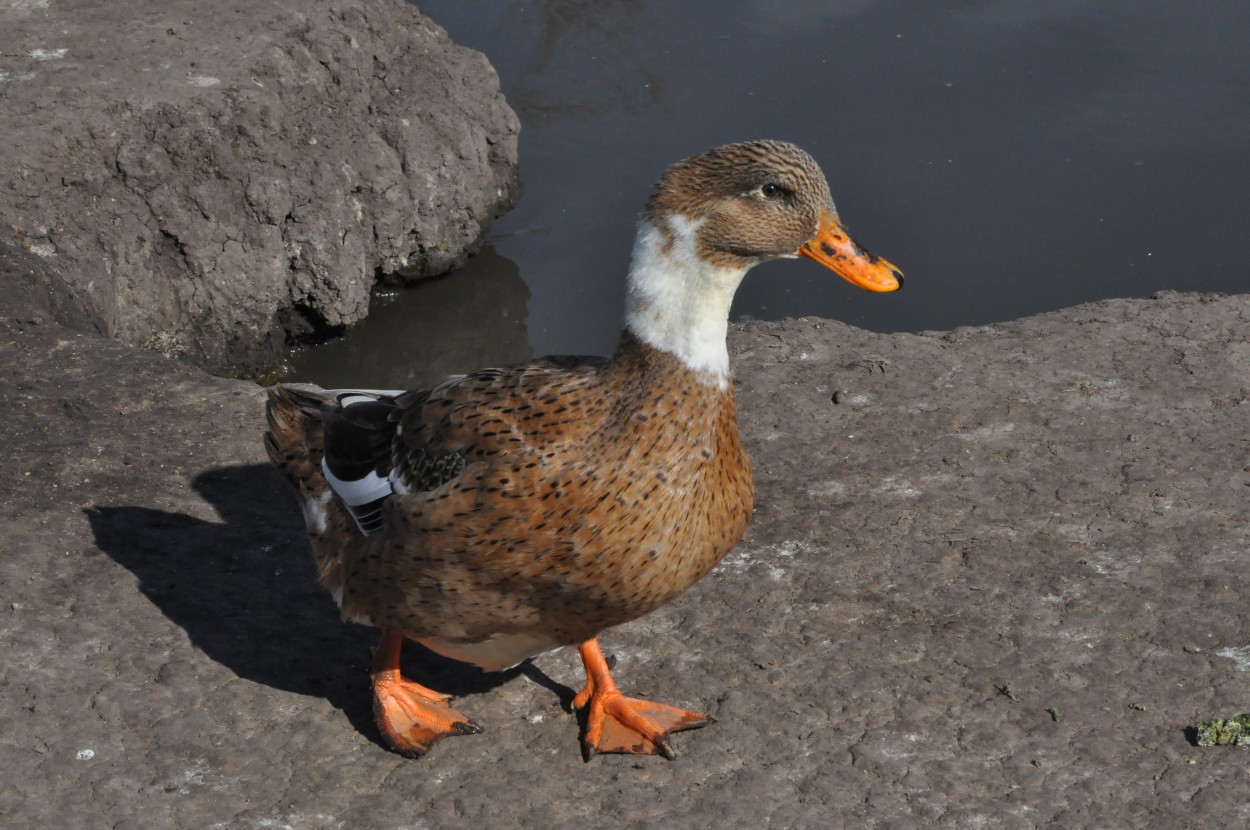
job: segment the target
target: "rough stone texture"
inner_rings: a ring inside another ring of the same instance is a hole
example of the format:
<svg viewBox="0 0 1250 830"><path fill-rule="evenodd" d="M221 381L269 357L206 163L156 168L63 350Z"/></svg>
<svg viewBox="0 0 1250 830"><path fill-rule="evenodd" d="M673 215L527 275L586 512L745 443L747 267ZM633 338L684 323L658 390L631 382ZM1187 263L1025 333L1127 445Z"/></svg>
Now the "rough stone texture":
<svg viewBox="0 0 1250 830"><path fill-rule="evenodd" d="M1250 297L1165 296L1149 301L1109 301L997 326L921 335L876 335L819 319L755 325L733 333L743 428L760 483L757 515L742 545L710 576L671 606L603 637L624 690L711 712L717 724L676 738L678 761L614 756L581 762L575 718L562 708L581 681L575 655L559 651L507 676L481 676L409 650L408 671L449 692L487 734L445 741L426 759L411 762L382 749L370 720L366 669L373 632L339 622L331 600L315 585L297 506L262 458L260 389L57 326L37 310L5 319L0 340L0 541L0 770L0 824L11 827L331 828L514 827L1217 828L1247 826L1245 749L1198 749L1185 728L1200 719L1250 710L1246 551L1250 538Z"/></svg>
<svg viewBox="0 0 1250 830"><path fill-rule="evenodd" d="M113 338L185 357L218 373L268 364L286 335L347 325L364 318L376 271L410 266L417 275L441 273L463 262L495 217L512 205L518 194L516 147L518 124L484 55L451 43L442 29L399 0L248 0L143 2L139 0L0 0L0 239L7 238L46 261L52 293L69 298L70 316Z"/></svg>

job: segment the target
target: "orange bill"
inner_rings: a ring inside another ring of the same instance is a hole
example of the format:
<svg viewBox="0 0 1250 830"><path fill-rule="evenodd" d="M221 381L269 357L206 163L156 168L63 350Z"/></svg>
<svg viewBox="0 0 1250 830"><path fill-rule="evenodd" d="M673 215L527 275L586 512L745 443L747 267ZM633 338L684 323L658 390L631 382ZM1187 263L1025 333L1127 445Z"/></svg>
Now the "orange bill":
<svg viewBox="0 0 1250 830"><path fill-rule="evenodd" d="M855 285L873 292L886 292L898 290L903 285L903 273L889 262L870 253L855 243L832 212L824 209L821 215L816 235L798 249L797 254L808 257L822 264Z"/></svg>

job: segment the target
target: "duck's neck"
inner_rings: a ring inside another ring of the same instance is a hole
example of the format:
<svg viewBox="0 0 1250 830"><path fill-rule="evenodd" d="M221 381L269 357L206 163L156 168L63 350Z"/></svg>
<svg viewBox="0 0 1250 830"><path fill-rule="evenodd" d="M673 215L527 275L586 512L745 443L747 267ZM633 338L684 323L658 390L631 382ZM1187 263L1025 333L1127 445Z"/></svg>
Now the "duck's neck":
<svg viewBox="0 0 1250 830"><path fill-rule="evenodd" d="M626 328L641 341L657 349L673 355L700 378L723 389L729 384L730 370L726 341L728 317L733 296L748 269L714 265L699 255L698 232L702 223L671 214L662 228L645 219L641 222L632 255L626 307Z"/></svg>

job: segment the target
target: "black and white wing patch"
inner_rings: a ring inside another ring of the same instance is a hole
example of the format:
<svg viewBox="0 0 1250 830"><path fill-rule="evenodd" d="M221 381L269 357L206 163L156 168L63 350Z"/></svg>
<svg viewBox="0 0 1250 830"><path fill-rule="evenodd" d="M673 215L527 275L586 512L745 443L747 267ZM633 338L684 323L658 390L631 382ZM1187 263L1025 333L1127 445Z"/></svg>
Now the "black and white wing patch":
<svg viewBox="0 0 1250 830"><path fill-rule="evenodd" d="M322 471L331 488L351 514L362 534L368 535L382 529L381 502L394 492L390 479L390 445L395 426L390 417L395 408L392 392L344 390L337 393L339 408L324 420L325 452L322 461Z"/></svg>
<svg viewBox="0 0 1250 830"><path fill-rule="evenodd" d="M433 489L459 475L467 465L463 452L435 453L419 448L408 448L401 458L395 455L401 444L397 439L400 428L397 415L402 411L395 399L402 392L342 391L338 396L340 408L325 420L325 453L322 460L322 471L332 490L348 509L361 533L367 536L384 529L383 503L390 495L414 493Z"/></svg>

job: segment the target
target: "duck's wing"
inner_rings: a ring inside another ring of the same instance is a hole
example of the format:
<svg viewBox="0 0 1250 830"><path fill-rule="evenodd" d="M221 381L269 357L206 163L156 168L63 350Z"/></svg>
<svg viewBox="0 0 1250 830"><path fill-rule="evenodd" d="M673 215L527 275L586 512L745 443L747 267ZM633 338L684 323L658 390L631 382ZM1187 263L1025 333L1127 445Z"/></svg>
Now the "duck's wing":
<svg viewBox="0 0 1250 830"><path fill-rule="evenodd" d="M551 357L518 366L484 370L455 378L429 389L400 393L337 389L339 406L325 414L323 471L333 490L348 507L362 533L369 534L381 529L383 503L392 495L426 494L461 477L470 466L481 461L551 452L552 447L575 441L593 422L584 415L607 359L586 357Z"/></svg>

